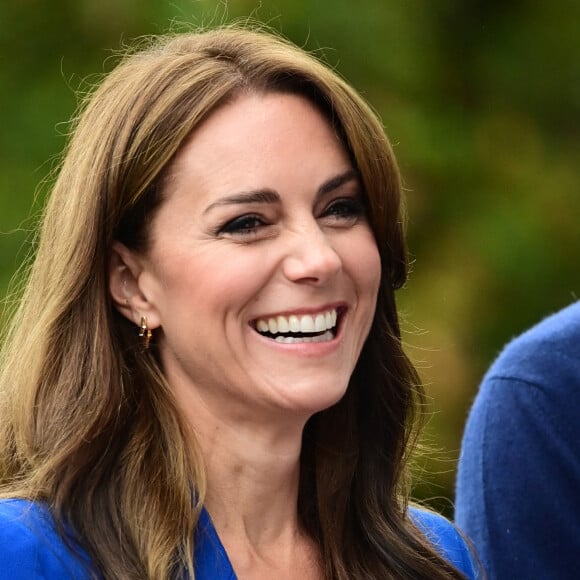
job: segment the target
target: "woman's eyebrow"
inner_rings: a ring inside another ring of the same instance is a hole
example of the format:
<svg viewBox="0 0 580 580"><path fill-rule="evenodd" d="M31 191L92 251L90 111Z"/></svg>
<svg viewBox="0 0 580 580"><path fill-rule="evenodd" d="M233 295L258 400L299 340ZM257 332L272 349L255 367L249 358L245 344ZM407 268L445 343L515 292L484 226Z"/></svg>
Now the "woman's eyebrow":
<svg viewBox="0 0 580 580"><path fill-rule="evenodd" d="M256 203L273 203L280 202L280 197L278 193L270 189L260 189L251 191L234 194L223 198L209 205L203 212L205 214L216 207L227 205L247 204Z"/></svg>
<svg viewBox="0 0 580 580"><path fill-rule="evenodd" d="M208 206L203 213L204 215L216 207L228 205L236 205L258 203L279 203L281 200L280 195L272 189L264 188L235 194L222 198ZM356 170L350 169L345 172L334 177L323 183L317 190L316 197L318 198L336 189L349 181L359 179Z"/></svg>
<svg viewBox="0 0 580 580"><path fill-rule="evenodd" d="M318 188L317 193L317 197L322 196L338 188L344 184L349 182L353 180L358 180L358 173L353 169L349 169L349 170L330 179L324 183Z"/></svg>

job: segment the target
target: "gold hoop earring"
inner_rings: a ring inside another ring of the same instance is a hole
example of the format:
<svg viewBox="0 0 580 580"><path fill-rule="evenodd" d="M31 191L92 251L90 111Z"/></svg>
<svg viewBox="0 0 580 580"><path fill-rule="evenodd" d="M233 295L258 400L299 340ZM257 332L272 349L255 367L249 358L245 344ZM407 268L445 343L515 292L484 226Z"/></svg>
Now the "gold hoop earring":
<svg viewBox="0 0 580 580"><path fill-rule="evenodd" d="M151 331L148 327L146 317L141 316L141 322L138 335L141 339L142 345L144 349L148 349L152 335Z"/></svg>

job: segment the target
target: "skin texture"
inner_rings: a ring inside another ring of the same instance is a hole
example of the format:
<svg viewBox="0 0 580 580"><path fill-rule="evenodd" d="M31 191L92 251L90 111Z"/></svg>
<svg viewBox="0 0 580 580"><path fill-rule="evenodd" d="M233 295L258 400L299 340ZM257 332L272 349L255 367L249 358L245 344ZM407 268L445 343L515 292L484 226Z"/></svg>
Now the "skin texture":
<svg viewBox="0 0 580 580"><path fill-rule="evenodd" d="M315 413L337 402L343 396L373 319L380 276L380 261L375 241L365 218L362 192L348 154L325 117L304 98L287 94L242 95L213 114L195 131L172 165L164 192L165 199L151 223L151 243L145 255L133 253L117 242L112 262L111 289L119 310L137 324L144 315L155 334L164 371L178 402L194 428L207 463L209 489L207 506L237 571L262 569L265 576L277 565L287 573L302 562L305 574L316 568L314 555L299 531L296 516L299 457L303 424ZM319 343L280 344L255 332L255 320L280 315L319 313L337 307L341 313L338 334L330 341Z"/></svg>

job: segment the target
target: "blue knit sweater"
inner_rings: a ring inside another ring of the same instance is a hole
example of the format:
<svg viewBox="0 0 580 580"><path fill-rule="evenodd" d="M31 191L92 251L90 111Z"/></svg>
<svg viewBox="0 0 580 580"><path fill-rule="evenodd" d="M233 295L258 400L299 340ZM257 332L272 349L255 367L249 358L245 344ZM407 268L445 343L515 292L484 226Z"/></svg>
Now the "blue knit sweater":
<svg viewBox="0 0 580 580"><path fill-rule="evenodd" d="M458 471L455 520L473 541L490 579L507 580L537 578L542 580L579 578L578 559L580 552L580 301L545 320L510 343L504 350L485 376L469 416L464 436Z"/></svg>

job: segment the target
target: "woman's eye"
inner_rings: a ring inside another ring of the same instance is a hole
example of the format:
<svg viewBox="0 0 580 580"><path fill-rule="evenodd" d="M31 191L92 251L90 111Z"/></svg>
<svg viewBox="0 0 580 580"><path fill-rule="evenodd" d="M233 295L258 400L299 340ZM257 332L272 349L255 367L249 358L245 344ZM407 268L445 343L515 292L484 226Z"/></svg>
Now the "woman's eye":
<svg viewBox="0 0 580 580"><path fill-rule="evenodd" d="M227 222L218 229L218 234L241 235L250 235L256 233L259 228L266 225L263 219L256 215L243 215L235 218Z"/></svg>
<svg viewBox="0 0 580 580"><path fill-rule="evenodd" d="M366 212L364 204L360 198L350 197L348 198L342 198L334 200L326 209L323 214L323 217L328 217L334 220L353 222L364 216Z"/></svg>

